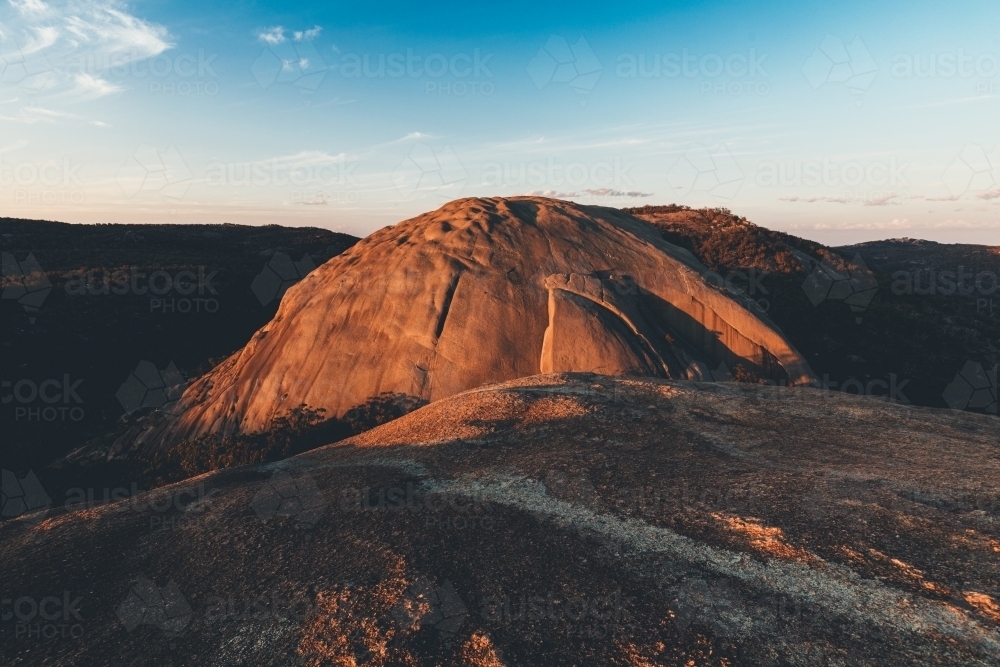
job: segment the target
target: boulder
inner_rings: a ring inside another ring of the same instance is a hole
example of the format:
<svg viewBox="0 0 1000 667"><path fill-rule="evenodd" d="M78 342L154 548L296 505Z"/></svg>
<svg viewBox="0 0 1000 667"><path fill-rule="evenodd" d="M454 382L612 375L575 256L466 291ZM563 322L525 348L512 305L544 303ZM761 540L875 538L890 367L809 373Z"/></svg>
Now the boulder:
<svg viewBox="0 0 1000 667"><path fill-rule="evenodd" d="M245 347L189 387L169 417L118 444L152 449L211 433L235 434L262 432L277 418L301 404L335 418L385 391L435 401L478 386L548 372L590 372L684 379L712 379L715 368L740 366L759 377L795 386L815 381L808 364L777 328L738 290L725 286L687 251L666 242L655 227L619 210L536 197L462 199L370 235L346 252L328 261L287 291L273 320L255 334Z"/></svg>

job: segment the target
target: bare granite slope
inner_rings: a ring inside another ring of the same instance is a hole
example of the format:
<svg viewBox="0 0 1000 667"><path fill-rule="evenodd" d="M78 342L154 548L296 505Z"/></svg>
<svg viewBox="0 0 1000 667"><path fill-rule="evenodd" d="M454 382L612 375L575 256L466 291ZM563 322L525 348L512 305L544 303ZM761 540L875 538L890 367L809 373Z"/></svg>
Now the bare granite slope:
<svg viewBox="0 0 1000 667"><path fill-rule="evenodd" d="M0 559L4 564L3 598L67 597L69 638L42 641L18 629L41 618L5 619L0 636L5 665L508 665L1000 665L1000 422L995 417L893 404L811 389L574 374L533 376L460 393L348 440L279 463L222 470L106 506L53 510L0 524Z"/></svg>

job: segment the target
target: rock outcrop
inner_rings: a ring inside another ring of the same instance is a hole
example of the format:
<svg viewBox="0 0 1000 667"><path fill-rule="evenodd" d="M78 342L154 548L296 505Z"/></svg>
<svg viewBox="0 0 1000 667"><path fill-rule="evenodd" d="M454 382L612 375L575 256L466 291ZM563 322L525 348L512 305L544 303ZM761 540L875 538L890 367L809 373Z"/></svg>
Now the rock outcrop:
<svg viewBox="0 0 1000 667"><path fill-rule="evenodd" d="M795 386L815 379L806 362L773 324L740 291L720 287L690 253L666 242L653 226L618 210L533 197L456 200L435 211L381 230L319 267L286 293L274 319L255 334L247 346L188 388L171 416L127 442L147 449L211 433L250 433L264 431L275 418L302 404L334 418L386 391L434 401L477 386L547 372L576 371L709 380L722 365Z"/></svg>
<svg viewBox="0 0 1000 667"><path fill-rule="evenodd" d="M0 627L0 648L6 665L369 665L728 665L732 667L795 665L1000 665L1000 421L996 417L909 406L814 389L573 374L537 376L476 389L439 401L354 438L280 462L221 470L100 507L80 495L53 498L54 508L0 524L0 558L7 618Z"/></svg>

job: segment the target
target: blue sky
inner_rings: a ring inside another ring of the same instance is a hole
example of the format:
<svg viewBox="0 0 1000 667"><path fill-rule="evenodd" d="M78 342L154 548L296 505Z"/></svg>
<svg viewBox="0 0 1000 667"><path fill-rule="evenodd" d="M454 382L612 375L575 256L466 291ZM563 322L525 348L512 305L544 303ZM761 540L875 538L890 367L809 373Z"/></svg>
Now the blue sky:
<svg viewBox="0 0 1000 667"><path fill-rule="evenodd" d="M539 194L614 206L673 203L727 207L760 224L833 244L900 236L1000 245L1000 4L988 2L943 6L936 3L818 3L582 4L542 7L535 3L446 3L435 6L347 3L318 6L265 3L0 0L0 215L84 222L224 222L321 226L362 235L461 196Z"/></svg>

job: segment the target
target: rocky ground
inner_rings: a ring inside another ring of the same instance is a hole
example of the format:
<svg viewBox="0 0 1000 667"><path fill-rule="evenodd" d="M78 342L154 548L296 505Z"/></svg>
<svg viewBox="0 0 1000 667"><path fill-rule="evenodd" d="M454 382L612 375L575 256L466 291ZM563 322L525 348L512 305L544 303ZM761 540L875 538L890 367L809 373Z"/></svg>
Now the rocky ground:
<svg viewBox="0 0 1000 667"><path fill-rule="evenodd" d="M1000 665L1000 421L992 416L906 406L811 389L572 375L537 376L464 392L340 443L276 463L222 470L108 505L45 509L0 525L3 663L14 665L807 665Z"/></svg>

